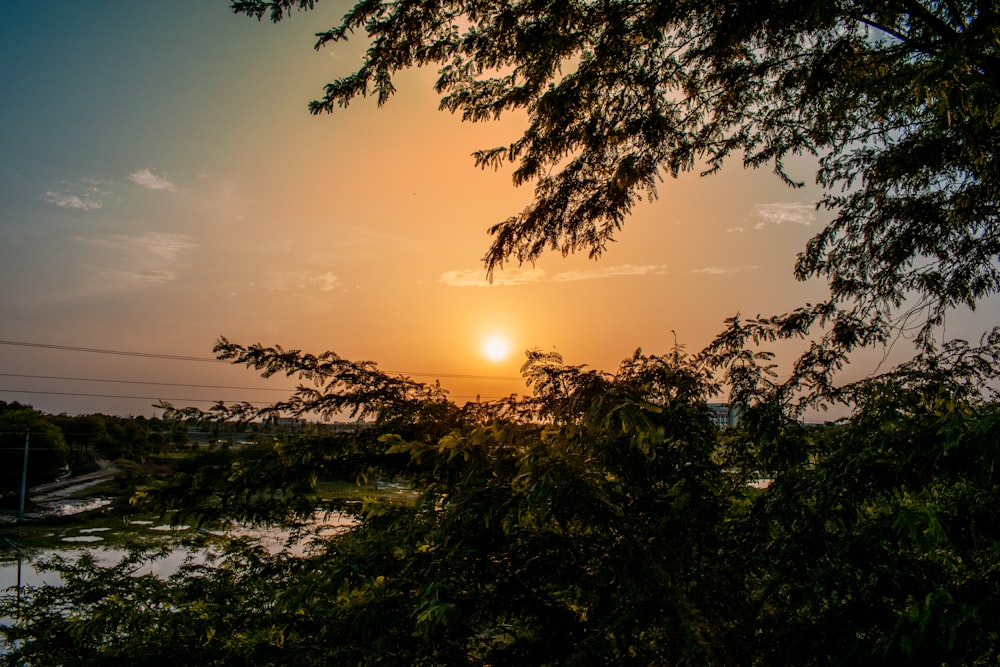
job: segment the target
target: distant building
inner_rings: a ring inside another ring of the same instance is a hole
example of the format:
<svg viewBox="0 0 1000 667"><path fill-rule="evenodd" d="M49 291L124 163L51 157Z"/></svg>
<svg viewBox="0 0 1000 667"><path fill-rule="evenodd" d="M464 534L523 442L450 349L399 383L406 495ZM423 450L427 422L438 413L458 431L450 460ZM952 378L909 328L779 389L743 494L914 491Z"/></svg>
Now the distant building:
<svg viewBox="0 0 1000 667"><path fill-rule="evenodd" d="M272 419L273 425L281 429L288 429L294 432L299 431L307 425L307 421L303 418L297 417L277 417Z"/></svg>
<svg viewBox="0 0 1000 667"><path fill-rule="evenodd" d="M721 429L738 425L742 410L739 406L732 406L727 403L708 403L707 405L711 413L711 417L714 424Z"/></svg>

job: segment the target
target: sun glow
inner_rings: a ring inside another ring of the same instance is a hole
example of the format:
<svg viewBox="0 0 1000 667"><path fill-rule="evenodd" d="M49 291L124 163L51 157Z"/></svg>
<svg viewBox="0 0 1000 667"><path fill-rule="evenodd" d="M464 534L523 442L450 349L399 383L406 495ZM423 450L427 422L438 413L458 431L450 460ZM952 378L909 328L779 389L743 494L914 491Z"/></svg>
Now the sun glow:
<svg viewBox="0 0 1000 667"><path fill-rule="evenodd" d="M481 346L481 351L484 356L491 361L498 362L507 358L511 351L511 344L505 336L498 334L494 334L484 339Z"/></svg>

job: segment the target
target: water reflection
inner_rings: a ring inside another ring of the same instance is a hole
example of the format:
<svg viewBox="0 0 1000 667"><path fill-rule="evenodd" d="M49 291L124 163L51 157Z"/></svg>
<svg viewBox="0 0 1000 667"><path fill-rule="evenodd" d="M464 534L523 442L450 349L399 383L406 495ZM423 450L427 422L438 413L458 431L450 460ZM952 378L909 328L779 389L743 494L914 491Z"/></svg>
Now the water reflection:
<svg viewBox="0 0 1000 667"><path fill-rule="evenodd" d="M312 540L331 536L348 531L356 522L348 515L324 512L315 514L304 530L297 532L287 528L234 525L218 530L194 529L186 525L155 524L146 520L125 521L119 531L106 526L78 528L56 538L65 545L57 549L46 549L28 553L7 539L2 546L9 547L0 552L0 571L0 592L8 592L12 589L27 586L58 585L60 581L58 574L51 572L38 572L32 563L58 556L73 560L85 554L91 555L98 564L107 566L117 563L128 554L127 549L109 546L105 543L113 538L131 538L140 540L153 534L159 535L157 545L166 539L174 546L164 554L135 571L137 575L150 574L166 577L174 573L188 560L201 564L210 564L222 554L222 542L230 538L255 540L272 554L285 550L300 556L306 553Z"/></svg>

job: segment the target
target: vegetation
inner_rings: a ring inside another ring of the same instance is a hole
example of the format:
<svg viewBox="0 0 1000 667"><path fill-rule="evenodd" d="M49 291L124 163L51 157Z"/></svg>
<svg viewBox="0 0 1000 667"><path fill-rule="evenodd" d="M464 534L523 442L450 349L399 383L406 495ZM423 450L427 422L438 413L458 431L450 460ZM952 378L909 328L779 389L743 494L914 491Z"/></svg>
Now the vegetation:
<svg viewBox="0 0 1000 667"><path fill-rule="evenodd" d="M0 480L4 489L20 489L24 469L25 446L29 447L31 453L27 461L27 478L29 485L51 480L63 471L67 463L68 450L62 432L47 416L24 404L0 402Z"/></svg>
<svg viewBox="0 0 1000 667"><path fill-rule="evenodd" d="M997 224L998 11L991 2L601 2L365 2L349 11L340 26L319 34L318 47L363 30L372 41L359 70L331 83L311 109L320 113L372 93L384 104L399 69L435 63L442 106L475 122L524 108L530 127L509 145L476 153L483 167L515 162L515 182L535 181L536 197L527 210L496 225L486 268L533 260L547 249L600 255L640 195L654 195L659 178L691 169L715 170L734 157L752 169L767 165L793 185L784 161L800 153L816 157L832 221L800 254L795 275L827 279L829 299L784 315L748 321L736 317L702 354L632 355L613 375L565 364L557 354L530 352L523 368L532 396L458 406L438 387L387 375L370 363L219 340L218 356L267 374L284 373L304 382L288 400L264 409L219 405L207 413L165 405L167 417L222 425L285 415L358 418L364 429L290 434L264 446L214 452L136 494L135 504L202 521L224 518L293 528L316 537L306 554L270 553L253 543L238 543L214 566L190 565L168 579L133 575L138 555L116 566L55 562L65 585L24 591L0 602L8 665L89 665L144 661L195 664L636 665L991 665L1000 660L1000 477L1000 407L990 389L1000 366L1000 330L987 334L978 346L934 343L934 329L954 305L974 305L999 291ZM857 346L884 342L913 316L920 320L919 356L891 372L843 388L834 375ZM316 492L324 482L345 477L407 480L409 502L346 499ZM784 381L758 343L808 334L817 325L821 332ZM813 428L800 423L796 398L845 402L854 412L842 423ZM236 11L277 21L316 0L232 0ZM721 389L743 408L740 426L717 432L704 404ZM334 536L317 532L315 521L327 511L349 514L355 527Z"/></svg>
<svg viewBox="0 0 1000 667"><path fill-rule="evenodd" d="M28 446L28 466L27 485L31 487L52 481L67 473L79 474L97 470L99 459L128 461L124 468L135 470L135 464L142 465L150 455L162 455L187 443L188 426L180 421L165 422L159 419L127 418L98 414L73 416L44 414L27 405L0 401L0 478L3 482L0 498L5 505L13 503L21 486L26 441Z"/></svg>
<svg viewBox="0 0 1000 667"><path fill-rule="evenodd" d="M394 94L393 75L408 67L437 66L440 106L473 122L489 121L517 109L527 112L528 128L506 146L489 147L474 154L483 168L514 164L514 184L535 181L535 197L526 210L495 225L485 265L491 271L509 261L530 262L547 250L601 254L639 198L655 196L661 178L696 169L709 174L733 158L749 168L769 167L792 187L803 182L785 168L788 159L802 154L819 160L815 180L827 192L819 204L833 219L799 255L795 276L825 278L831 290L827 301L761 324L773 336L799 335L817 324L827 327L825 365L836 367L845 349L887 339L903 306L906 324L922 324L924 342L954 305L972 306L1000 290L998 220L1000 120L1000 13L992 0L921 1L917 0L721 0L710 3L561 0L507 3L452 0L437 2L385 2L359 1L336 27L317 33L317 49L348 39L360 31L370 42L359 69L333 80L310 106L312 113L331 112L369 94L382 105ZM316 0L232 0L235 12L282 21L292 10L312 10Z"/></svg>
<svg viewBox="0 0 1000 667"><path fill-rule="evenodd" d="M143 491L136 500L186 520L234 519L295 527L316 537L305 555L273 554L251 543L235 543L226 557L211 566L189 565L167 579L133 575L139 555L111 568L88 561L52 563L66 584L5 597L0 612L19 621L2 630L12 647L3 664L115 664L136 659L211 665L458 664L993 664L998 659L1000 608L995 598L1000 541L1000 482L995 473L1000 451L1000 407L976 391L1000 352L1000 340L978 349L960 346L847 389L858 409L851 419L836 425L807 428L765 402L747 406L741 426L717 431L704 404L715 387L703 360L678 350L665 357L634 354L612 375L564 364L556 354L531 353L524 369L534 394L529 398L455 406L438 388L386 375L370 364L220 341L219 355L268 373L284 372L310 380L289 400L304 411L351 410L366 418L367 428L328 434L308 433L244 450L216 451ZM350 471L361 480L404 478L413 495L405 501L320 496L320 482ZM347 513L358 522L348 532L321 535L315 520L325 512ZM764 474L773 481L763 490L748 484ZM246 406L232 406L231 415L248 416Z"/></svg>

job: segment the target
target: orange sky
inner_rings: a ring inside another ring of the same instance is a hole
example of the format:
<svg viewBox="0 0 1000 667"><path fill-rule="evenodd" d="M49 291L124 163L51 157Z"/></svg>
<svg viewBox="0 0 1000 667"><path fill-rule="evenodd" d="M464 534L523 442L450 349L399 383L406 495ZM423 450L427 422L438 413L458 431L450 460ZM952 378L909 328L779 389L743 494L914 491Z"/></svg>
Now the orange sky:
<svg viewBox="0 0 1000 667"><path fill-rule="evenodd" d="M0 110L0 304L0 341L207 357L217 336L374 360L384 369L440 379L458 399L504 395L524 388L516 379L525 348L556 349L569 361L611 371L638 346L653 354L670 350L675 336L692 351L702 348L732 314L774 314L822 297L822 286L797 284L791 275L795 254L824 221L813 208L816 189L790 190L769 173L745 173L734 166L711 178L689 175L663 184L658 202L640 205L602 260L549 255L533 267L505 270L488 286L480 259L488 246L487 226L518 212L531 199L531 187L513 188L508 173L476 170L469 153L513 141L525 124L522 116L474 127L438 110L430 72L407 72L397 80L398 95L380 110L368 99L330 116L311 117L305 107L328 80L348 73L360 56L360 41L314 53L312 33L335 23L345 6L335 2L276 26L231 15L224 2L137 3L128 1L18 3L0 25L0 86L11 93ZM258 385L251 373L214 364L0 344L0 400L19 400L49 411L151 414L149 396L206 400L279 399L281 394L217 388ZM482 342L488 335L506 335L515 353L500 362L483 357ZM960 316L949 333L961 334L996 320L997 308L989 304L974 326ZM122 381L209 385L213 388L128 384ZM808 163L802 163L797 175L812 181ZM24 376L73 377L73 381Z"/></svg>

